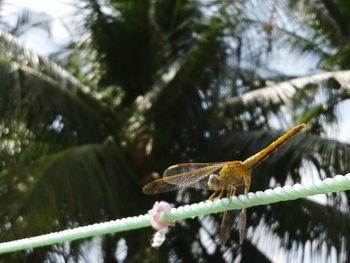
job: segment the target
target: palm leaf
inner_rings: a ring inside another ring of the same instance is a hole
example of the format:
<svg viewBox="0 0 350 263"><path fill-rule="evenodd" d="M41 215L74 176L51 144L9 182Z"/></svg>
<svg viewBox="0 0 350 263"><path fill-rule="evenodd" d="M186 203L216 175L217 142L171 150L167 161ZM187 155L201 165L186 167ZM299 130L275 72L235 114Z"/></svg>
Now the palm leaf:
<svg viewBox="0 0 350 263"><path fill-rule="evenodd" d="M62 136L71 141L75 135L81 134L77 138L85 142L103 142L110 135L115 136L117 129L120 123L115 114L103 105L78 90L73 90L65 89L52 79L46 75L33 69L4 61L0 63L0 73L4 82L0 93L1 97L1 103L0 107L4 117L8 119L14 119L30 123L30 129L38 135L42 132L46 133L50 133L55 136ZM51 125L60 123L61 129ZM96 129L96 125L100 125L100 129ZM83 134L86 136L83 140ZM12 64L12 68L8 66Z"/></svg>
<svg viewBox="0 0 350 263"><path fill-rule="evenodd" d="M272 85L256 90L248 92L238 97L235 97L229 100L226 105L228 107L232 107L254 105L275 105L284 104L290 102L292 98L298 90L305 89L307 88L309 84L320 84L328 80L333 79L339 84L342 89L346 90L350 88L350 71L344 71L326 72L314 74L306 77L297 78L282 82Z"/></svg>
<svg viewBox="0 0 350 263"><path fill-rule="evenodd" d="M13 61L20 64L22 66L26 66L39 71L43 74L47 75L53 79L63 87L74 90L79 89L83 92L87 93L92 89L88 87L83 85L72 75L67 71L54 62L40 56L33 51L27 48L20 43L16 37L6 32L0 31L0 45L1 49L0 57L5 60L9 61Z"/></svg>
<svg viewBox="0 0 350 263"><path fill-rule="evenodd" d="M54 19L45 13L40 13L26 9L24 9L17 17L17 19L15 25L9 28L9 33L14 36L18 37L26 33L31 29L37 28L41 29L50 35L51 33L51 22Z"/></svg>
<svg viewBox="0 0 350 263"><path fill-rule="evenodd" d="M269 229L273 235L274 241L280 239L280 245L291 254L298 252L303 253L304 246L310 241L313 245L313 254L318 255L322 254L321 261L326 263L332 252L332 249L336 249L338 257L343 257L348 250L347 233L350 227L350 222L348 218L347 211L344 212L330 204L322 204L306 199L280 203L265 207L252 208L250 212L255 214L255 218L261 218L262 221L269 226ZM253 237L260 243L271 242L271 237L263 235L259 236L261 225L261 221L257 220L260 224L255 226ZM287 212L288 217L284 216ZM256 221L253 219L253 225ZM337 222L336 226L333 222ZM295 246L298 242L299 246Z"/></svg>
<svg viewBox="0 0 350 263"><path fill-rule="evenodd" d="M12 36L2 32L0 35L0 43L3 47L2 52L6 52L7 55L0 60L0 74L3 80L3 85L1 91L1 100L0 107L4 117L12 119L16 118L26 122L30 120L33 129L37 132L44 129L50 129L49 126L59 118L67 131L76 133L78 129L91 132L91 135L96 138L88 142L104 141L108 135L112 135L120 126L121 120L103 103L95 99L91 94L85 93L91 89L82 84L70 74L55 63L46 59L42 58L32 51L25 48ZM101 125L99 131L95 129L96 125Z"/></svg>
<svg viewBox="0 0 350 263"><path fill-rule="evenodd" d="M121 149L112 144L106 145L86 145L68 149L41 158L26 167L3 171L0 181L1 187L1 199L0 204L2 208L0 214L1 225L11 224L11 227L4 232L1 238L3 241L8 240L42 234L76 225L82 225L120 217L129 216L142 211L142 204L133 204L132 200L138 200L141 193L135 173L130 168L128 161L124 159ZM128 207L124 206L127 201Z"/></svg>

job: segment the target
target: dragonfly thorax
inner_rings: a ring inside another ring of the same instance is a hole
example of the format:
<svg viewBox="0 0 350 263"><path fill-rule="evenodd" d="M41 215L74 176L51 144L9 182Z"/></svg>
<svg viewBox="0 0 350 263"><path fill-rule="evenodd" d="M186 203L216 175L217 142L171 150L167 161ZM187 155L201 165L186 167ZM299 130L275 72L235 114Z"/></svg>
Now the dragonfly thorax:
<svg viewBox="0 0 350 263"><path fill-rule="evenodd" d="M238 161L232 161L234 162L227 163L221 170L219 175L217 179L221 185L226 186L228 186L226 188L231 185L232 186L237 186L244 185L244 182L246 177L250 177L250 172L249 170L242 162Z"/></svg>

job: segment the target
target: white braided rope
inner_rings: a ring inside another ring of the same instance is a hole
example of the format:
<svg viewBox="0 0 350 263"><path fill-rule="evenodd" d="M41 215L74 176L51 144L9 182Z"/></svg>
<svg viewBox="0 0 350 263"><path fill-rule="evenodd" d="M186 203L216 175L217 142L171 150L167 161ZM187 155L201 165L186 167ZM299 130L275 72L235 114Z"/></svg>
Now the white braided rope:
<svg viewBox="0 0 350 263"><path fill-rule="evenodd" d="M318 194L323 194L331 192L337 192L350 189L350 174L345 175L338 175L333 178L328 178L304 185L296 184L292 186L288 185L254 193L250 193L229 199L225 198L219 200L202 202L171 209L169 213L161 214L161 219L165 222L173 222L184 219L204 215L230 210L246 208L261 205L297 199ZM8 242L0 243L0 254L38 247L95 236L131 230L151 226L149 214L125 218L62 231L39 236L12 241Z"/></svg>

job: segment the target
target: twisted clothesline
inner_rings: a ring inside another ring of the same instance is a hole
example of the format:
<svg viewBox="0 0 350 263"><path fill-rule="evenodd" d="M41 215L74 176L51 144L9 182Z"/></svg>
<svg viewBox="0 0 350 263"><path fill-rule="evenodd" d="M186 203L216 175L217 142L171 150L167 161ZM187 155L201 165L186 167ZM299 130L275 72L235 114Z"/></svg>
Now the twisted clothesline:
<svg viewBox="0 0 350 263"><path fill-rule="evenodd" d="M301 185L302 184L287 185L283 187L277 187L273 189L268 189L264 191L258 191L254 193L250 193L229 199L225 198L213 201L206 201L171 209L168 213L161 214L160 219L164 222L173 222L184 219L230 210L246 208L261 205L297 199L319 194L323 194L331 192L337 192L350 189L350 174L338 175L332 178L327 178L323 180L319 180L312 183ZM76 228L48 234L8 242L0 243L0 254L50 245L58 243L91 237L101 235L126 231L151 226L151 216L148 214L125 218Z"/></svg>

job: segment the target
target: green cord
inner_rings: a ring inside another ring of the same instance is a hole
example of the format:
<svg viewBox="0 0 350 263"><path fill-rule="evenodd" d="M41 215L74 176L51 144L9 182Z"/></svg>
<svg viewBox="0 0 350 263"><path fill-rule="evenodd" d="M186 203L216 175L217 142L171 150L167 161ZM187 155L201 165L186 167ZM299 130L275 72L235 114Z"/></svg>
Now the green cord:
<svg viewBox="0 0 350 263"><path fill-rule="evenodd" d="M297 199L313 195L342 191L350 189L350 174L345 175L338 175L333 178L328 178L304 185L298 184L291 186L288 185L254 193L250 193L229 199L225 198L213 201L207 201L193 204L171 209L169 213L165 213L160 216L161 220L165 222L173 222L184 219L230 210L246 208L261 205ZM50 245L58 243L91 237L101 235L120 232L151 226L151 218L149 214L139 216L120 219L62 231L39 236L12 241L8 242L0 243L0 254Z"/></svg>

